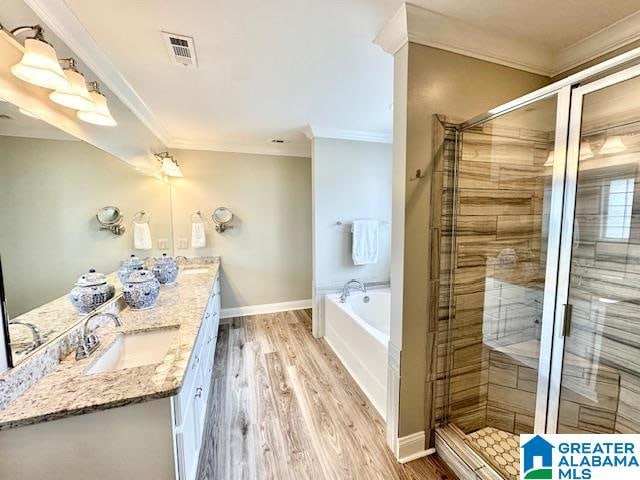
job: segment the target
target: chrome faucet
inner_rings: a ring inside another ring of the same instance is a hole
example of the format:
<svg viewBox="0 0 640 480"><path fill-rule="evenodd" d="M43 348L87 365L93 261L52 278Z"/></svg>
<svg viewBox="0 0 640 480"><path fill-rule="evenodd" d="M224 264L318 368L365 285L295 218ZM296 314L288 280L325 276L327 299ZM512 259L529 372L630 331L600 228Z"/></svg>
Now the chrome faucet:
<svg viewBox="0 0 640 480"><path fill-rule="evenodd" d="M347 298L350 294L350 285L356 284L363 293L366 294L367 290L364 283L355 279L350 279L344 286L340 298L340 303L345 303Z"/></svg>
<svg viewBox="0 0 640 480"><path fill-rule="evenodd" d="M88 316L84 323L82 331L82 336L76 351L76 360L80 360L89 356L96 350L100 343L99 339L96 333L88 331L90 321L95 318L104 316L112 319L117 327L119 327L123 324L117 314L108 312L95 312Z"/></svg>
<svg viewBox="0 0 640 480"><path fill-rule="evenodd" d="M15 320L9 321L9 325L21 325L30 329L32 334L33 339L31 343L24 348L20 350L16 350L16 353L20 354L23 353L28 353L34 350L43 344L43 338L38 327L34 324L29 322Z"/></svg>

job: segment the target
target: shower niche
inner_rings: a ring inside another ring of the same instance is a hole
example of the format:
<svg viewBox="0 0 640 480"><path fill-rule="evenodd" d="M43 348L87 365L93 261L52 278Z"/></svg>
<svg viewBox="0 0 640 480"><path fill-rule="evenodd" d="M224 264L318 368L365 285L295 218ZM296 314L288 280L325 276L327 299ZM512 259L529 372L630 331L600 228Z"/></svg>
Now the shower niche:
<svg viewBox="0 0 640 480"><path fill-rule="evenodd" d="M475 477L519 479L519 433L640 433L640 291L640 103L640 66L633 66L605 77L553 84L464 124L443 126L439 184L433 185L443 206L439 214L439 290L438 343L433 404L437 448L445 459L461 446L473 453L467 466Z"/></svg>

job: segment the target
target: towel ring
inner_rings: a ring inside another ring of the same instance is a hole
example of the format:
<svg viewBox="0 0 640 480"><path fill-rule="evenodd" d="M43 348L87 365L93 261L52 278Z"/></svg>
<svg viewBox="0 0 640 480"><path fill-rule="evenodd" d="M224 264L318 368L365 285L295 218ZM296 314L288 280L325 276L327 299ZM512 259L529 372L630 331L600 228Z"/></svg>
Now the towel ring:
<svg viewBox="0 0 640 480"><path fill-rule="evenodd" d="M144 210L142 210L136 213L135 213L132 219L133 223L143 224L145 223L149 223L151 219L151 216ZM146 216L146 221L145 219Z"/></svg>
<svg viewBox="0 0 640 480"><path fill-rule="evenodd" d="M206 221L205 218L200 210L196 210L190 217L192 223L203 223L203 225ZM201 220L198 222L194 222L194 218L195 216L195 220Z"/></svg>

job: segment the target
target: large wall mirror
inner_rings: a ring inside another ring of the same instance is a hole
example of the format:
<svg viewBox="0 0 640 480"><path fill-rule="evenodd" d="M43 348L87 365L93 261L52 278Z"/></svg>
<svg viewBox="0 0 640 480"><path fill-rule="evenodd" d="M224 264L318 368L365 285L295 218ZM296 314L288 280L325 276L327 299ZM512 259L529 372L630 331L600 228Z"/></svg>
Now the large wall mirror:
<svg viewBox="0 0 640 480"><path fill-rule="evenodd" d="M6 308L4 314L4 332L13 366L84 318L70 302L69 293L81 275L91 269L104 274L117 290L121 288L116 272L124 259L135 253L141 259L156 257L166 252L172 255L172 235L169 185L163 181L139 172L129 164L32 116L3 100L0 105L0 253ZM96 216L102 207L117 207L122 215L122 234L101 226ZM134 221L148 221L151 237L144 249L137 248L134 239Z"/></svg>

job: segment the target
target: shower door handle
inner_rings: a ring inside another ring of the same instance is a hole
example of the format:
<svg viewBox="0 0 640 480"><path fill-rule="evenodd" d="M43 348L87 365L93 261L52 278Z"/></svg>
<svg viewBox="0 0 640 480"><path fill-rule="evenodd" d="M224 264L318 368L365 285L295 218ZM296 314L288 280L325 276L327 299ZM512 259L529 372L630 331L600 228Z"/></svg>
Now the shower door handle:
<svg viewBox="0 0 640 480"><path fill-rule="evenodd" d="M566 337L570 336L571 325L572 315L572 304L564 304L564 314L562 330L562 337Z"/></svg>

